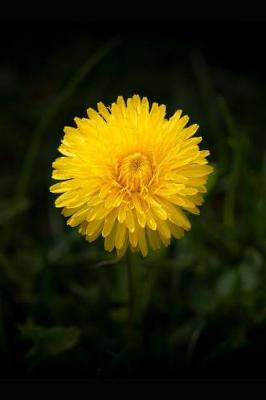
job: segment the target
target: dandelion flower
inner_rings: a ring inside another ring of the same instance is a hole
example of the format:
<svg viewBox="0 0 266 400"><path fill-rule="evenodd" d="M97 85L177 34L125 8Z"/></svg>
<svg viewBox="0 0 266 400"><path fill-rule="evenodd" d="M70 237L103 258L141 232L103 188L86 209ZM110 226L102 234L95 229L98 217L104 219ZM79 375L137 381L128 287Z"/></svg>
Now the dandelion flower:
<svg viewBox="0 0 266 400"><path fill-rule="evenodd" d="M206 150L200 151L198 144L202 141L202 137L193 137L199 126L195 124L185 127L190 119L179 110L169 119L165 117L166 107L155 103L150 106L146 97L141 99L137 94L125 101L120 95L110 108L98 102L98 112L91 108L87 110L88 118L74 118L77 127L65 127L63 140L58 150L63 156L56 159L53 163L52 178L61 181L50 187L50 191L59 195L55 202L56 207L63 208L62 213L68 219L66 223L72 227L79 226L79 231L91 243L101 235L104 239L104 246L107 251L116 249L118 256L122 256L128 247L133 251L139 251L146 257L149 248L154 249L169 245L172 236L179 240L191 226L186 213L200 214L198 208L203 202L202 193L206 192L206 181L213 168L207 164L206 158L210 152Z"/></svg>

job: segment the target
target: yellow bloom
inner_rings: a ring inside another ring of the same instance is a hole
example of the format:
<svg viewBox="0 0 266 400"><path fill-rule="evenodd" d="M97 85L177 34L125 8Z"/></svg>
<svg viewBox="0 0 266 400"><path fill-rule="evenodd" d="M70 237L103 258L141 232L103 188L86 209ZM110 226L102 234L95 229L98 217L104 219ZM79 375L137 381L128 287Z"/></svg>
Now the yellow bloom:
<svg viewBox="0 0 266 400"><path fill-rule="evenodd" d="M66 217L70 217L67 222L72 227L79 226L79 231L90 243L102 235L105 249L110 252L115 248L119 256L123 255L128 247L133 251L140 251L145 257L148 252L148 244L153 250L170 244L171 235L179 240L191 226L184 210L196 214L200 213L198 207L204 202L201 194L206 191L205 186L207 177L214 169L206 164L209 151L200 151L198 144L202 141L201 137L193 137L198 128L196 124L185 127L189 120L188 116L182 116L179 109L169 120L165 116L166 106L155 103L150 107L147 99L135 95L126 102L121 96L108 108L102 103L98 103L98 111L88 108L88 118L74 118L77 127L64 127L65 134L59 149L63 156L54 161L52 178L62 181L50 187L52 193L62 193L55 201L56 207L63 207L62 213Z"/></svg>

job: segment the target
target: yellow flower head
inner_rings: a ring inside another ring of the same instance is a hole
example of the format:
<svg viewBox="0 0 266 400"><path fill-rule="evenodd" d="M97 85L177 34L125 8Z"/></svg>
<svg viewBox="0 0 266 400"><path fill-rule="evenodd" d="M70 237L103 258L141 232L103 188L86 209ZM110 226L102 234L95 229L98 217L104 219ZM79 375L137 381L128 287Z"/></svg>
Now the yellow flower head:
<svg viewBox="0 0 266 400"><path fill-rule="evenodd" d="M155 103L150 107L147 99L135 95L126 102L121 96L108 108L102 103L98 103L98 111L88 108L88 118L74 118L77 127L64 127L65 134L59 149L63 156L54 161L52 178L62 181L50 187L52 193L62 193L55 201L56 207L63 207L63 215L69 218L67 222L71 227L79 226L79 231L90 243L102 235L105 249L110 252L115 248L119 256L123 255L128 247L133 251L140 251L145 257L148 252L148 244L153 250L170 244L171 235L179 240L191 226L184 210L198 215L198 206L204 202L201 194L206 191L205 186L207 177L214 169L206 164L209 151L200 151L198 144L202 141L201 137L193 137L198 128L196 124L185 127L189 120L188 116L181 116L182 111L178 110L170 119L165 117L166 106Z"/></svg>

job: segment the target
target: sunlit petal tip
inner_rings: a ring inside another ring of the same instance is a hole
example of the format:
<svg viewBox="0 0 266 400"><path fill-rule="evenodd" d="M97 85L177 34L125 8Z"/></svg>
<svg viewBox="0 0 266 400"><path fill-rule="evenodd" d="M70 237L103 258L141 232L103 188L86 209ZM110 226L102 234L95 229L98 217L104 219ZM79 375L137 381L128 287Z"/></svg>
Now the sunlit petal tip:
<svg viewBox="0 0 266 400"><path fill-rule="evenodd" d="M74 121L78 127L79 122L80 124L81 118L77 117L76 117L75 116Z"/></svg>

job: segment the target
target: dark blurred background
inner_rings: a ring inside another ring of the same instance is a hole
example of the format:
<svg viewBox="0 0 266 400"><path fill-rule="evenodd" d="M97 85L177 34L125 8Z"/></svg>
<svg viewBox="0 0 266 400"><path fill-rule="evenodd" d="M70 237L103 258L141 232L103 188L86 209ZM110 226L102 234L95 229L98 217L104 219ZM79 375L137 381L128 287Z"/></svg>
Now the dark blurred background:
<svg viewBox="0 0 266 400"><path fill-rule="evenodd" d="M265 41L266 22L262 20L183 18L156 18L36 19L6 19L1 22L0 99L0 143L1 147L0 202L0 378L7 378L264 378L266 374L266 267L265 263L266 243L266 160L265 137L266 115ZM99 100L110 105L119 94L126 97L137 94L167 105L168 117L179 107L190 116L191 123L198 123L203 140L201 147L212 151L209 160L216 169L208 181L208 190L200 216L191 216L192 230L180 241L173 241L170 247L149 254L145 259L138 255L132 256L134 299L133 321L129 321L127 281L125 262L97 267L97 263L115 257L104 252L102 239L90 244L73 229L66 226L64 218L54 206L55 196L49 193L52 161L58 156L57 150L63 135L63 126L72 125L74 116L85 116L88 106L95 107Z"/></svg>

